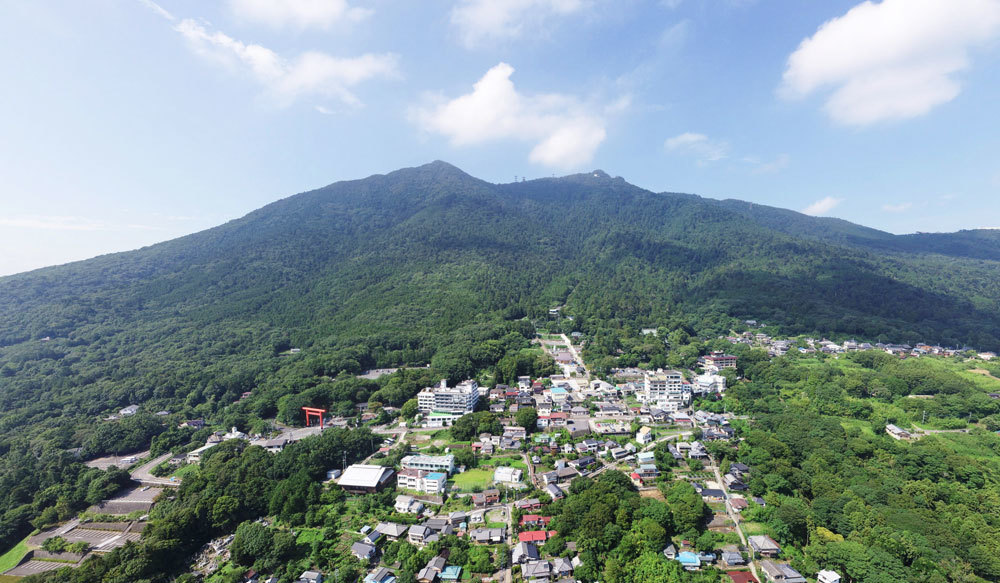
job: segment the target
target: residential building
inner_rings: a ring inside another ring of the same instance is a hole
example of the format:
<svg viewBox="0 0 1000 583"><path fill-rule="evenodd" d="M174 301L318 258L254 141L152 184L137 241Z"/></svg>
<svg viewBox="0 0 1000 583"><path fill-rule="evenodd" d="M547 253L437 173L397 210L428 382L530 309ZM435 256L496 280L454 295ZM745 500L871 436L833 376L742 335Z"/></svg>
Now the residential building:
<svg viewBox="0 0 1000 583"><path fill-rule="evenodd" d="M528 561L538 560L540 556L537 546L533 543L527 542L519 542L514 548L511 554L511 560L513 564L522 564Z"/></svg>
<svg viewBox="0 0 1000 583"><path fill-rule="evenodd" d="M375 556L376 549L373 545L362 542L357 542L352 544L350 553L360 560L369 561Z"/></svg>
<svg viewBox="0 0 1000 583"><path fill-rule="evenodd" d="M427 540L434 533L431 529L424 525L411 525L407 532L407 540L412 544L422 546Z"/></svg>
<svg viewBox="0 0 1000 583"><path fill-rule="evenodd" d="M525 542L538 544L539 543L543 543L552 537L558 535L557 531L543 530L535 530L533 531L525 531L518 534L518 540L523 543Z"/></svg>
<svg viewBox="0 0 1000 583"><path fill-rule="evenodd" d="M186 455L186 459L187 463L191 464L195 464L200 463L202 454L206 451L218 444L216 443L210 443L212 444L207 444L189 452Z"/></svg>
<svg viewBox="0 0 1000 583"><path fill-rule="evenodd" d="M703 394L722 393L726 391L726 377L716 374L707 373L694 378L694 390Z"/></svg>
<svg viewBox="0 0 1000 583"><path fill-rule="evenodd" d="M749 545L753 552L765 557L773 558L780 555L781 549L777 542L766 535L753 535L748 538Z"/></svg>
<svg viewBox="0 0 1000 583"><path fill-rule="evenodd" d="M401 524L389 522L378 523L374 531L380 532L387 540L395 541L406 535L409 527Z"/></svg>
<svg viewBox="0 0 1000 583"><path fill-rule="evenodd" d="M820 570L817 575L817 583L841 583L841 576L837 572L830 570Z"/></svg>
<svg viewBox="0 0 1000 583"><path fill-rule="evenodd" d="M642 402L668 412L678 411L691 403L691 392L689 387L685 386L683 374L679 371L673 370L659 370L655 372L647 371L644 376L644 382L642 388L637 397Z"/></svg>
<svg viewBox="0 0 1000 583"><path fill-rule="evenodd" d="M769 560L761 560L760 566L767 580L773 583L808 583L805 577L787 564L774 562Z"/></svg>
<svg viewBox="0 0 1000 583"><path fill-rule="evenodd" d="M681 551L677 556L675 560L678 561L685 570L694 570L699 569L701 565L701 560L696 553L689 551Z"/></svg>
<svg viewBox="0 0 1000 583"><path fill-rule="evenodd" d="M885 429L887 434L888 434L895 439L900 440L908 440L912 438L912 434L908 431L904 430L893 424L887 424Z"/></svg>
<svg viewBox="0 0 1000 583"><path fill-rule="evenodd" d="M299 579L297 583L323 583L323 577L321 573L316 571L308 570L301 574Z"/></svg>
<svg viewBox="0 0 1000 583"><path fill-rule="evenodd" d="M449 454L440 456L412 455L403 457L400 463L403 469L412 469L423 470L433 472L444 472L449 474L454 472L454 455Z"/></svg>
<svg viewBox="0 0 1000 583"><path fill-rule="evenodd" d="M500 494L499 490L495 489L490 489L482 492L472 494L471 498L474 506L480 507L498 503L499 502Z"/></svg>
<svg viewBox="0 0 1000 583"><path fill-rule="evenodd" d="M423 503L411 496L401 495L396 497L394 508L398 512L403 513L418 514L423 511L424 507Z"/></svg>
<svg viewBox="0 0 1000 583"><path fill-rule="evenodd" d="M396 579L395 575L390 571L383 567L379 567L370 572L364 579L364 583L395 583Z"/></svg>
<svg viewBox="0 0 1000 583"><path fill-rule="evenodd" d="M501 544L505 542L506 536L506 530L503 526L499 528L481 528L473 529L470 533L470 537L473 542L479 544Z"/></svg>
<svg viewBox="0 0 1000 583"><path fill-rule="evenodd" d="M719 351L715 351L701 359L706 367L714 367L717 369L731 368L735 369L737 365L737 357Z"/></svg>
<svg viewBox="0 0 1000 583"><path fill-rule="evenodd" d="M522 576L525 580L543 580L548 581L552 575L552 566L550 562L542 560L528 561L523 565L521 570Z"/></svg>

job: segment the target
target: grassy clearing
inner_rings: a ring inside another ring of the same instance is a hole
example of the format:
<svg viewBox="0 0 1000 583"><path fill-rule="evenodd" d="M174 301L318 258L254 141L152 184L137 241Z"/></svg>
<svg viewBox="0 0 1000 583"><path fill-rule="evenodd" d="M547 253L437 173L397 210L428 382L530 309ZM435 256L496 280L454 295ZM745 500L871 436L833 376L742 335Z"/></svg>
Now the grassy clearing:
<svg viewBox="0 0 1000 583"><path fill-rule="evenodd" d="M871 437L874 437L875 435L870 422L858 419L842 419L840 424L846 431L857 430L863 435Z"/></svg>
<svg viewBox="0 0 1000 583"><path fill-rule="evenodd" d="M179 481L185 476L194 472L198 471L198 464L188 464L179 468L171 474L172 477L176 477Z"/></svg>
<svg viewBox="0 0 1000 583"><path fill-rule="evenodd" d="M767 534L767 530L766 526L762 523L754 522L742 522L741 526L746 536L765 534Z"/></svg>
<svg viewBox="0 0 1000 583"><path fill-rule="evenodd" d="M296 544L309 544L315 541L323 540L323 532L319 529L305 528L307 529L301 529L296 539Z"/></svg>
<svg viewBox="0 0 1000 583"><path fill-rule="evenodd" d="M20 577L10 576L4 575L0 575L0 583L18 583L23 579Z"/></svg>
<svg viewBox="0 0 1000 583"><path fill-rule="evenodd" d="M492 483L493 477L493 472L481 469L472 469L455 475L452 481L455 487L461 488L462 491L470 491L476 487L485 487Z"/></svg>
<svg viewBox="0 0 1000 583"><path fill-rule="evenodd" d="M26 537L0 557L0 572L6 571L16 566L27 553L29 549L27 543L28 537Z"/></svg>

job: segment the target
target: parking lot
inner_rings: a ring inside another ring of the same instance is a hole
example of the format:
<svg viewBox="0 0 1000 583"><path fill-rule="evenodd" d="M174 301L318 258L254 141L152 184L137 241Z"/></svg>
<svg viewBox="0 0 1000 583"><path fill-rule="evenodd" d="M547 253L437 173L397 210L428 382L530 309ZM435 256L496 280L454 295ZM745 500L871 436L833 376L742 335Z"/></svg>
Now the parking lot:
<svg viewBox="0 0 1000 583"><path fill-rule="evenodd" d="M10 576L23 577L54 570L74 565L71 563L66 563L51 561L30 560L8 571L4 574Z"/></svg>

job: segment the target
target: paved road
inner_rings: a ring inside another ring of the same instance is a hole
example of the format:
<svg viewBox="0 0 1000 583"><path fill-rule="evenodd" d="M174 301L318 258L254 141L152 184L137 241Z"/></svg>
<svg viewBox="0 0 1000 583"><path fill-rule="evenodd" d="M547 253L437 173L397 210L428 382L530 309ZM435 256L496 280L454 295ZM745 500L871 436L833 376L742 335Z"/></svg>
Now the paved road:
<svg viewBox="0 0 1000 583"><path fill-rule="evenodd" d="M741 527L739 515L733 511L727 502L725 506L727 514L734 523L738 535L744 547L748 547L747 539ZM719 486L723 491L725 495L725 499L728 501L730 493L721 475L718 464L710 454L709 460L717 482ZM751 552L748 564L753 575L758 581L762 580L758 574L755 561Z"/></svg>
<svg viewBox="0 0 1000 583"><path fill-rule="evenodd" d="M132 479L140 482L145 485L175 486L179 485L179 481L168 478L160 478L152 475L150 472L154 467L170 458L173 455L169 452L153 459L136 469L131 475Z"/></svg>
<svg viewBox="0 0 1000 583"><path fill-rule="evenodd" d="M658 444L664 441L671 439L678 438L682 436L689 436L694 433L691 431L686 431L684 432L672 433L664 436L650 443L643 447L641 451L648 451L655 448Z"/></svg>

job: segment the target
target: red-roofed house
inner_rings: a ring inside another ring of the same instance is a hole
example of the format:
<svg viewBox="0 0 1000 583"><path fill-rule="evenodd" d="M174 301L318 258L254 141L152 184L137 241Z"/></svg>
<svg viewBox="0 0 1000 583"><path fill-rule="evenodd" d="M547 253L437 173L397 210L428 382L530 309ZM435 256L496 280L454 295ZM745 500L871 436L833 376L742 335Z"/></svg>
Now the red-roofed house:
<svg viewBox="0 0 1000 583"><path fill-rule="evenodd" d="M759 583L757 579L753 575L753 574L747 571L727 571L726 574L734 583Z"/></svg>
<svg viewBox="0 0 1000 583"><path fill-rule="evenodd" d="M518 534L519 542L543 543L551 537L556 536L557 532L555 531L535 530L537 531L526 531Z"/></svg>

